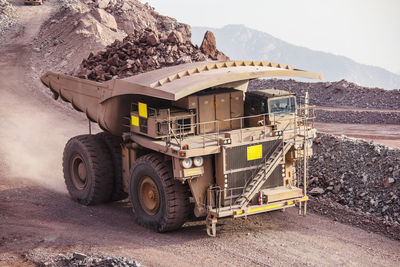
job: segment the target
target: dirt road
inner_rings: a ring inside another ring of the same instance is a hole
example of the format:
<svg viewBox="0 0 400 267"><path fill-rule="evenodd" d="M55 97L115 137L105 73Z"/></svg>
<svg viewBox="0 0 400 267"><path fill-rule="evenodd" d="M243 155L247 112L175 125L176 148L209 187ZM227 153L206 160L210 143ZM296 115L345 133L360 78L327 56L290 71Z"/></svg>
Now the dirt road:
<svg viewBox="0 0 400 267"><path fill-rule="evenodd" d="M202 265L221 266L266 265L277 266L298 265L400 266L400 243L389 239L312 214L300 218L294 209L234 220L228 219L220 221L217 238L209 238L205 233L204 222L189 222L180 231L164 234L158 234L137 225L132 221L129 203L121 202L92 207L84 207L70 200L64 187L61 169L61 158L64 145L69 137L88 132L84 116L54 101L41 91L42 86L38 80L39 73L29 67L34 51L30 44L40 25L55 8L54 1L47 1L42 9L19 6L20 23L25 27L0 47L0 255L0 266L33 266L33 260L76 251L92 254L122 256L135 259L145 265L160 266L193 266Z"/></svg>
<svg viewBox="0 0 400 267"><path fill-rule="evenodd" d="M326 123L316 122L315 125L316 129L320 132L328 133L336 135L345 135L350 137L361 138L369 141L373 141L376 143L385 145L391 147L400 148L400 125L380 124L354 124L332 123Z"/></svg>
<svg viewBox="0 0 400 267"><path fill-rule="evenodd" d="M15 260L23 261L22 254L29 255L35 254L48 255L80 251L91 254L117 255L135 259L145 265L166 266L215 265L230 266L259 265L286 266L291 265L318 265L397 266L400 262L400 246L398 242L348 226L311 214L306 217L299 217L295 209L250 217L246 220L222 220L217 238L210 238L205 234L203 222L188 223L181 231L164 234L156 234L133 223L128 203L117 203L93 207L85 207L71 201L65 193L58 193L36 186L2 180L0 187L2 200L0 206L2 212L0 228L2 235L0 251L3 259L10 260L13 255Z"/></svg>

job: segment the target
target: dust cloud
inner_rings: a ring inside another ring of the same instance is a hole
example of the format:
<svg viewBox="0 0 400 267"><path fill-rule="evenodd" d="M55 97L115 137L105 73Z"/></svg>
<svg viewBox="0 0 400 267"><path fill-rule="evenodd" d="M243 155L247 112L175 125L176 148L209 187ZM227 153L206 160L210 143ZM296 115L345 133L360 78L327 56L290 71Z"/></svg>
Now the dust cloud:
<svg viewBox="0 0 400 267"><path fill-rule="evenodd" d="M66 192L62 170L62 156L64 147L69 138L75 135L86 133L88 128L83 129L83 122L75 122L67 116L46 107L35 105L24 100L14 94L1 91L0 108L0 153L2 160L2 175L9 179L22 179L58 192Z"/></svg>

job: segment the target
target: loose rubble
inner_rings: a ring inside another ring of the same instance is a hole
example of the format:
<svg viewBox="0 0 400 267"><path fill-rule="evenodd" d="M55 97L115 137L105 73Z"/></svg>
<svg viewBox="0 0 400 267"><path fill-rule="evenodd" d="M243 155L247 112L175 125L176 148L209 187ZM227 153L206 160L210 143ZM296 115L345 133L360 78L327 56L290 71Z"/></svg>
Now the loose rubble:
<svg viewBox="0 0 400 267"><path fill-rule="evenodd" d="M372 88L362 87L356 84L343 80L336 82L324 82L312 83L298 82L292 79L286 80L273 79L263 80L258 80L254 80L249 83L249 90L256 90L270 88L274 88L293 92L301 98L304 97L306 90L309 94L310 104L322 107L335 108L345 108L353 110L332 110L327 109L321 110L316 110L316 121L320 122L337 123L366 124L400 124L400 113L391 110L399 111L400 107L400 90L387 90L376 88ZM379 112L365 109L385 110L384 112ZM354 110L355 109L363 109L365 110Z"/></svg>
<svg viewBox="0 0 400 267"><path fill-rule="evenodd" d="M400 112L385 112L363 111L348 111L326 110L316 110L315 113L316 117L315 120L319 122L336 123L366 124L400 124Z"/></svg>
<svg viewBox="0 0 400 267"><path fill-rule="evenodd" d="M287 80L273 79L261 79L251 81L249 85L249 90L255 90L269 88L273 88L290 91L302 97L308 90L310 99L310 104L318 106L329 107L365 108L381 109L396 110L400 109L400 89L386 90L378 88L374 88L362 87L354 83L343 80L335 82L315 82L317 83L298 82L292 79Z"/></svg>
<svg viewBox="0 0 400 267"><path fill-rule="evenodd" d="M327 208L332 209L332 215L338 209L351 213L363 215L365 220L379 221L382 227L395 227L400 230L400 149L394 149L361 140L324 134L319 134L314 141L313 155L309 161L309 178L308 183L310 195L314 196L316 211L325 202L325 213ZM396 239L400 239L400 232L398 232Z"/></svg>
<svg viewBox="0 0 400 267"><path fill-rule="evenodd" d="M7 1L5 0L0 0L0 35L1 37L5 30L15 23L16 10L14 6Z"/></svg>
<svg viewBox="0 0 400 267"><path fill-rule="evenodd" d="M192 44L192 42L184 39L181 33L177 31L171 31L168 35L164 33L158 33L147 27L144 31L135 31L123 39L123 41L116 41L112 44L106 47L105 51L101 51L95 55L92 52L87 59L83 60L79 68L74 74L81 78L99 81L105 81L114 78L122 78L132 76L136 74L162 68L162 67L207 60L219 59L223 57L227 58L224 54L216 50L215 40L210 35L206 33L204 42L214 45L213 49L203 50ZM202 50L208 54L201 53Z"/></svg>
<svg viewBox="0 0 400 267"><path fill-rule="evenodd" d="M124 257L118 257L99 255L88 255L79 252L75 252L71 254L65 255L66 254L49 255L41 253L36 254L32 252L23 256L28 260L31 261L38 266L65 267L78 267L82 266L89 267L111 267L115 266L122 267L139 267L142 265L134 260L128 259Z"/></svg>

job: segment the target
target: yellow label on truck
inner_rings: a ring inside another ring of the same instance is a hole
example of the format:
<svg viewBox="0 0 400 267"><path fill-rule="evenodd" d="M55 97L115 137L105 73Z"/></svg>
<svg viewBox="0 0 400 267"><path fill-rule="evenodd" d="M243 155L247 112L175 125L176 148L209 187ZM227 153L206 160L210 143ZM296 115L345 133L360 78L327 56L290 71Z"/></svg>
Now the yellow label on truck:
<svg viewBox="0 0 400 267"><path fill-rule="evenodd" d="M147 116L147 104L139 102L138 104L139 114L140 117L147 118L148 114Z"/></svg>
<svg viewBox="0 0 400 267"><path fill-rule="evenodd" d="M132 115L131 118L131 122L133 126L139 126L139 117L137 116Z"/></svg>
<svg viewBox="0 0 400 267"><path fill-rule="evenodd" d="M262 144L258 144L260 145L256 145L247 147L247 161L254 160L262 158Z"/></svg>

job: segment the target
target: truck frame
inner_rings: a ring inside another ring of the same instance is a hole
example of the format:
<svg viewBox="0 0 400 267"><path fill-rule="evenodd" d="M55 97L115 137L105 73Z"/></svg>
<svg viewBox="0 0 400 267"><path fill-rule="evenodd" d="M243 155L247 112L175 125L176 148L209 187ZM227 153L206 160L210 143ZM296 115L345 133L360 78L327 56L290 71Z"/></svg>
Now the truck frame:
<svg viewBox="0 0 400 267"><path fill-rule="evenodd" d="M246 61L207 61L172 66L122 79L115 79L101 83L50 72L40 77L43 84L50 88L55 99L59 97L68 102L77 110L85 113L90 122L97 122L104 132L95 135L91 134L74 137L66 145L63 157L64 176L68 191L73 199L85 205L90 205L119 200L129 197L133 210L134 218L137 223L160 232L176 230L191 217L205 218L208 236L216 236L216 219L226 217L241 217L299 205L299 214L306 214L307 200L307 158L312 155L312 140L316 134L313 125L314 113L306 98L301 102L290 92L267 88L259 91L247 91L249 80L264 77L288 76L315 79L322 79L320 74L300 70L288 65L268 62ZM296 167L302 165L302 174Z"/></svg>

